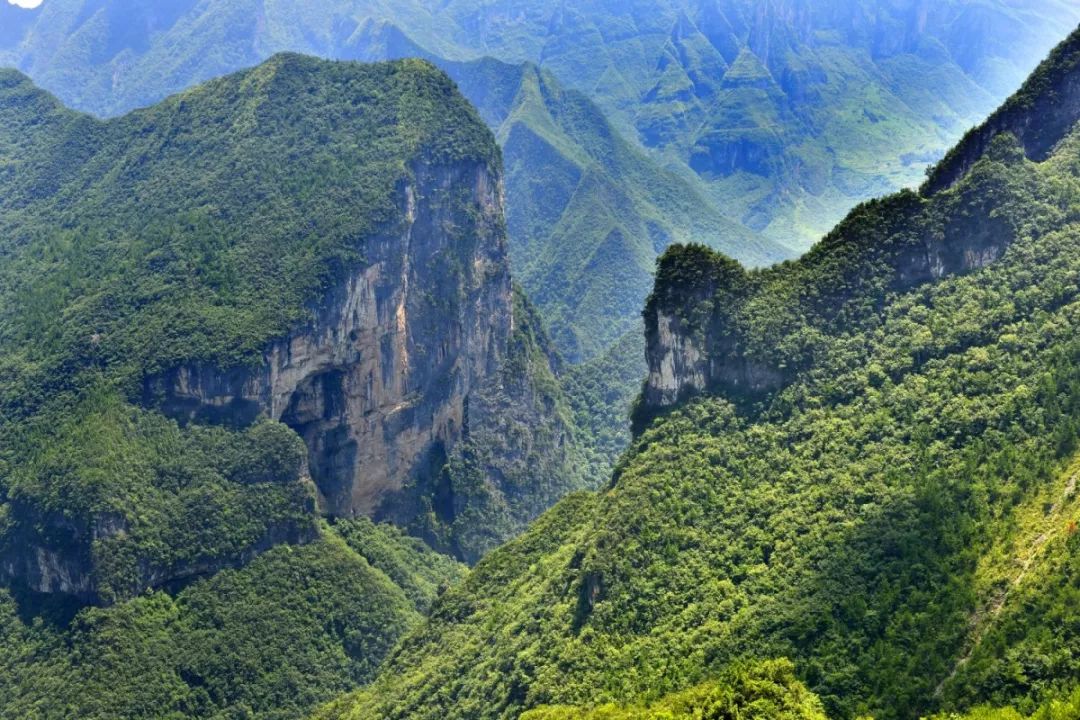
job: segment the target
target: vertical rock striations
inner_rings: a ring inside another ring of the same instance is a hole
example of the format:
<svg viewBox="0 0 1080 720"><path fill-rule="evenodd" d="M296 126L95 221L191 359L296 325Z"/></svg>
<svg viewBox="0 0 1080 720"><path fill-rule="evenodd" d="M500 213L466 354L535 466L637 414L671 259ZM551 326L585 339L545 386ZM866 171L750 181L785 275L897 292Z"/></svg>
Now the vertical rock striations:
<svg viewBox="0 0 1080 720"><path fill-rule="evenodd" d="M448 166L417 164L399 192L401 224L363 242L364 263L317 304L312 321L268 346L258 366L227 370L204 364L184 365L145 380L144 399L179 420L243 425L262 414L283 422L302 436L309 450L309 470L318 488L321 508L332 516L378 515L385 499L426 473L437 472L464 433L468 397L499 367L511 330L510 280L503 223L500 179L481 163L461 163Z"/></svg>
<svg viewBox="0 0 1080 720"><path fill-rule="evenodd" d="M987 266L997 261L1023 232L1016 221L1030 213L1000 211L1002 207L1024 208L1031 201L1019 183L1008 181L1008 170L1045 159L1052 149L1071 138L1080 106L1080 29L1054 51L1019 92L955 148L931 174L920 195L909 191L860 205L816 247L798 262L751 272L701 246L674 246L659 260L656 284L645 310L648 376L634 422L639 431L653 415L699 392L719 392L736 402L756 402L789 384L800 372L814 366L815 355L827 345L822 339L874 323L887 294Z"/></svg>
<svg viewBox="0 0 1080 720"><path fill-rule="evenodd" d="M0 153L16 172L0 173L0 308L0 363L0 580L103 604L248 561L275 544L308 542L318 536L318 513L391 520L464 558L475 559L583 481L552 354L519 351L523 323L516 324L504 222L500 153L494 137L446 75L422 60L365 65L283 55L121 118L100 121L70 112L15 71L0 71ZM468 447L478 472L457 472Z"/></svg>
<svg viewBox="0 0 1080 720"><path fill-rule="evenodd" d="M988 152L995 137L1002 133L1010 133L1018 139L1027 157L1037 161L1044 159L1067 132L1071 130L1080 110L1080 32L1075 32L1052 52L1023 87L983 124L969 132L957 146L933 170L923 188L923 193L929 195L953 186L967 174L976 162Z"/></svg>

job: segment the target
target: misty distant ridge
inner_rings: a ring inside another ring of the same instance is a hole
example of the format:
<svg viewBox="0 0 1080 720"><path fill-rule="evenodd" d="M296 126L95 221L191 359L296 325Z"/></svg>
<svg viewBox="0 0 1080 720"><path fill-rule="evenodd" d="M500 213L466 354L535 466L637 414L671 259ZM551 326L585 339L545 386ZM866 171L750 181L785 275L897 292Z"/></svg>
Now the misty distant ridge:
<svg viewBox="0 0 1080 720"><path fill-rule="evenodd" d="M0 0L0 717L46 720L898 720L1080 720L1080 6L1070 0L171 0L50 0L25 7Z"/></svg>

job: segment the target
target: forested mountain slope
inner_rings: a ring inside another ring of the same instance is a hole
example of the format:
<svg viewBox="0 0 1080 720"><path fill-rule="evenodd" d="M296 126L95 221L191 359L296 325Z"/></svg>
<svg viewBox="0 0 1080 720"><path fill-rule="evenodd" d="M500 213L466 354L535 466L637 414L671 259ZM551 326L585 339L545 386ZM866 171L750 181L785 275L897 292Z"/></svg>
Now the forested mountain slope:
<svg viewBox="0 0 1080 720"><path fill-rule="evenodd" d="M700 246L676 247L664 255L648 311L651 377L637 440L604 493L572 495L538 520L525 535L490 555L437 603L428 622L404 640L369 689L326 710L330 718L514 718L532 708L537 718L587 716L590 707L612 702L677 710L681 691L717 679L726 706L736 708L734 668L785 656L831 717L907 718L989 702L1030 713L1076 686L1079 641L1076 574L1080 408L1080 118L1074 116L1042 153L1027 157L1019 129L988 122L1000 131L948 190L903 193L860 206L803 260L752 273ZM1080 32L1076 32L1034 74L1018 97L1069 109L1080 70Z"/></svg>
<svg viewBox="0 0 1080 720"><path fill-rule="evenodd" d="M316 704L371 680L381 660L403 632L420 620L439 591L462 578L465 568L389 526L358 518L323 529L319 540L305 546L278 545L242 568L225 570L173 592L155 591L107 608L80 608L61 599L30 595L22 589L0 589L0 716L14 718L109 720L153 718L301 718Z"/></svg>
<svg viewBox="0 0 1080 720"><path fill-rule="evenodd" d="M465 63L439 62L495 132L503 150L507 192L507 218L513 272L542 313L563 356L574 362L598 356L625 333L640 328L638 312L651 286L656 256L673 243L698 239L755 267L788 258L788 251L723 217L692 183L658 166L642 151L623 138L594 103L578 91L566 90L549 74L532 65L510 65L489 59Z"/></svg>
<svg viewBox="0 0 1080 720"><path fill-rule="evenodd" d="M562 354L573 362L594 357L632 327L649 285L654 254L673 242L700 241L748 265L766 264L803 251L859 200L917 182L925 166L1010 92L1050 47L1080 21L1080 9L1065 0L864 3L858 0L785 0L764 5L746 0L576 3L526 2L331 0L265 3L258 0L174 0L150 4L120 0L49 0L33 11L0 4L0 62L18 67L75 108L113 115L288 50L346 59L383 60L422 55L449 70L506 145L511 252L525 290L537 302ZM515 65L477 60L486 55Z"/></svg>
<svg viewBox="0 0 1080 720"><path fill-rule="evenodd" d="M1080 8L1067 0L1029 0L864 2L860 0L784 0L764 4L751 0L588 1L583 3L529 2L334 0L265 3L258 0L170 0L149 5L128 0L49 0L31 13L0 5L0 62L13 64L78 108L111 114L156 101L189 85L257 62L278 51L293 50L333 57L379 59L429 53L455 61L490 56L511 63L534 62L599 103L628 137L652 149L690 179L709 189L727 217L804 250L858 201L918 181L923 167L1015 89L1042 56L1080 20Z"/></svg>
<svg viewBox="0 0 1080 720"><path fill-rule="evenodd" d="M654 258L671 243L698 239L755 267L790 257L791 251L725 218L694 182L671 173L618 133L595 105L579 92L567 91L551 76L526 63L513 65L488 59L453 63L437 55L438 40L418 46L388 19L407 23L411 31L427 26L397 3L370 10L371 17L348 30L349 4L326 3L306 9L224 2L195 6L184 2L151 6L106 3L100 6L57 0L42 9L28 12L4 6L13 34L8 44L0 40L0 61L17 65L76 107L110 114L155 101L167 92L261 60L276 50L304 51L330 57L375 61L420 56L431 60L450 73L498 136L505 150L510 246L517 278L540 309L563 356L575 363L602 353L622 334L638 328L637 312L651 285ZM110 79L90 70L96 62L111 65Z"/></svg>
<svg viewBox="0 0 1080 720"><path fill-rule="evenodd" d="M17 71L0 70L0 665L0 715L7 717L298 717L316 703L368 680L391 645L462 569L401 532L354 516L390 521L439 549L473 562L587 478L570 408L556 377L562 368L532 307L511 285L502 202L501 154L492 134L445 74L420 59L371 65L280 55L253 69L216 80L142 110L105 122L67 109Z"/></svg>

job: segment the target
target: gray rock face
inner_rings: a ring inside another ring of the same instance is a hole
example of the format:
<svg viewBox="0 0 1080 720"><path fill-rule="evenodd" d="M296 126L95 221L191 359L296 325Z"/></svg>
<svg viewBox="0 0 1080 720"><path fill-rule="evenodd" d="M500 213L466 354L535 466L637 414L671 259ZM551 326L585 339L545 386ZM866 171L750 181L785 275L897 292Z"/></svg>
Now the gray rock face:
<svg viewBox="0 0 1080 720"><path fill-rule="evenodd" d="M994 212L994 190L1006 193L989 171L939 198L906 191L860 207L813 251L795 265L750 273L700 246L673 247L661 260L656 285L645 312L648 375L635 425L638 429L655 414L703 391L720 393L735 401L756 400L787 385L804 369L811 366L818 338L841 333L845 322L853 322L887 292L899 292L947 277L977 270L998 261L1017 236L1018 229L1006 215ZM961 146L936 178L942 180L985 157L992 165L1018 163L1033 152L1031 143L995 116L986 126L1003 128L990 139L975 141L980 153ZM809 327L814 328L784 349L785 334ZM773 302L772 296L790 296L796 311ZM1063 102L1073 102L1074 90L1063 90L1056 96ZM862 302L862 309L845 309ZM1080 103L1073 112L1080 115Z"/></svg>
<svg viewBox="0 0 1080 720"><path fill-rule="evenodd" d="M658 331L656 335L648 337L647 354L649 369L644 391L646 406L657 409L673 406L689 397L705 392L714 387L722 388L732 394L757 394L778 388L785 384L787 376L782 370L733 351L729 343L714 337L695 337L682 332L683 324L677 316L657 311L656 324Z"/></svg>
<svg viewBox="0 0 1080 720"><path fill-rule="evenodd" d="M789 383L800 368L769 350L746 352L753 329L746 327L740 316L742 307L771 290L767 280L758 286L728 271L709 269L709 258L701 261L703 277L686 286L658 287L646 311L646 351L649 371L643 392L643 408L646 415L668 408L698 394L715 390L733 398L753 397L778 390ZM886 248L881 262L888 264L891 276L886 282L889 290L898 291L988 266L1000 258L1014 238L1012 228L986 214L943 236L927 233L914 242ZM850 299L840 289L828 287L819 290L826 319L832 315L827 308L839 308ZM823 331L827 332L827 320L821 321ZM809 262L822 260L820 254Z"/></svg>
<svg viewBox="0 0 1080 720"><path fill-rule="evenodd" d="M68 552L63 548L48 547L37 543L31 538L25 545L27 551L19 553L5 553L0 559L0 577L7 579L18 578L28 587L36 592L47 593L60 593L90 600L95 599L96 591L90 559ZM124 530L123 523L119 518L101 517L90 530L90 541L99 539ZM59 516L46 517L46 524L53 534L63 534L78 537L79 531L76 525Z"/></svg>
<svg viewBox="0 0 1080 720"><path fill-rule="evenodd" d="M321 302L310 322L267 348L258 366L225 370L205 365L185 365L145 381L145 401L182 420L246 424L262 413L298 431L309 449L309 471L318 488L320 509L333 516L378 515L383 501L423 474L441 466L466 427L468 396L498 367L511 330L511 288L502 211L502 181L481 164L464 164L448 167L419 165L400 191L401 225L362 242L363 264Z"/></svg>
<svg viewBox="0 0 1080 720"><path fill-rule="evenodd" d="M646 353L649 370L643 392L644 407L657 410L673 406L690 397L719 387L733 394L755 394L780 387L785 381L785 373L767 363L747 356L738 350L737 329L731 319L732 312L745 298L737 295L738 287L731 287L730 278L721 273L670 303L650 303L646 311Z"/></svg>
<svg viewBox="0 0 1080 720"><path fill-rule="evenodd" d="M132 587L120 589L125 594L117 595L115 588L103 593L93 551L94 544L128 533L130 528L122 516L113 512L97 515L87 530L57 514L44 518L40 528L41 536L29 532L14 544L22 550L0 554L0 578L9 582L13 580L35 593L66 595L89 604L108 605L125 596L138 594L147 588L157 588L213 574L227 568L242 567L274 546L287 543L297 545L314 541L319 533L314 521L270 523L257 541L233 554L200 557L190 561L167 565L157 564L144 557L139 560Z"/></svg>

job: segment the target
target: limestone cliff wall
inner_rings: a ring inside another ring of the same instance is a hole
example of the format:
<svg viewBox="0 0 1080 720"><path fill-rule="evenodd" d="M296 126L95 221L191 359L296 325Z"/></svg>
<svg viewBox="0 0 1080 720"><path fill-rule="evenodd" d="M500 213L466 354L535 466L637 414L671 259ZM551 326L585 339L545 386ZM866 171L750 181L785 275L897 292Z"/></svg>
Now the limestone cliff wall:
<svg viewBox="0 0 1080 720"><path fill-rule="evenodd" d="M366 515L407 521L420 510L410 486L428 487L467 432L470 398L499 380L513 325L511 288L499 175L480 162L448 166L416 165L398 188L399 220L372 237L357 239L362 261L312 306L310 320L268 345L257 363L242 367L219 367L211 363L189 363L144 379L142 402L184 423L226 424L241 429L266 416L290 426L305 442L308 457L295 481L315 483L318 510L334 516ZM0 549L0 576L37 592L69 595L88 603L106 604L151 587L162 587L244 564L275 545L308 543L318 536L314 502L307 517L267 523L262 535L236 551L163 564L137 557L127 586L105 588L94 548L131 533L122 515L103 514L82 525L57 514L43 516ZM34 515L15 507L16 517Z"/></svg>
<svg viewBox="0 0 1080 720"><path fill-rule="evenodd" d="M776 348L792 334L825 335L843 332L843 323L856 321L885 294L982 268L998 260L1017 236L1016 217L1022 215L1024 198L1016 196L997 168L1019 167L1027 160L1042 161L1074 132L1080 112L1080 33L1078 29L1052 52L1020 90L979 127L971 131L933 171L919 194L907 191L857 207L845 221L798 263L749 274L701 246L675 246L661 259L654 291L645 310L648 375L634 425L640 430L650 417L696 393L718 392L739 401L783 388L809 361L806 350ZM1011 215L1000 210L1007 202L1018 203ZM863 310L846 309L853 299L862 303ZM988 161L982 174L972 172L983 159ZM787 302L773 303L770 296L785 295Z"/></svg>
<svg viewBox="0 0 1080 720"><path fill-rule="evenodd" d="M655 413L703 392L718 392L736 400L761 396L786 386L800 370L799 362L762 344L746 308L750 304L763 305L762 298L777 290L777 274L747 276L725 269L712 268L713 258L684 259L680 261L700 264L700 275L689 282L665 276L665 263L671 262L670 254L685 251L677 247L662 259L656 288L645 311L646 351L649 370L643 391L638 427ZM940 237L929 230L913 239L871 249L861 261L851 263L850 272L856 276L864 263L886 273L881 287L896 291L985 267L1000 258L1014 238L1012 227L987 213ZM805 315L798 322L814 325L819 332L830 333L831 317L853 298L845 288L858 281L848 277L834 278L831 285L826 275L807 284L804 295L817 299L806 304ZM807 259L807 265L828 263L828 250ZM910 221L918 229L918 219Z"/></svg>
<svg viewBox="0 0 1080 720"><path fill-rule="evenodd" d="M400 189L400 224L361 242L364 263L315 307L311 321L267 348L257 366L224 370L204 363L181 366L145 381L144 400L178 419L246 424L261 413L283 422L301 434L309 450L309 471L318 488L321 510L333 516L378 515L383 501L432 468L438 468L461 437L466 423L467 397L498 367L511 330L511 290L499 177L482 164L418 165Z"/></svg>

